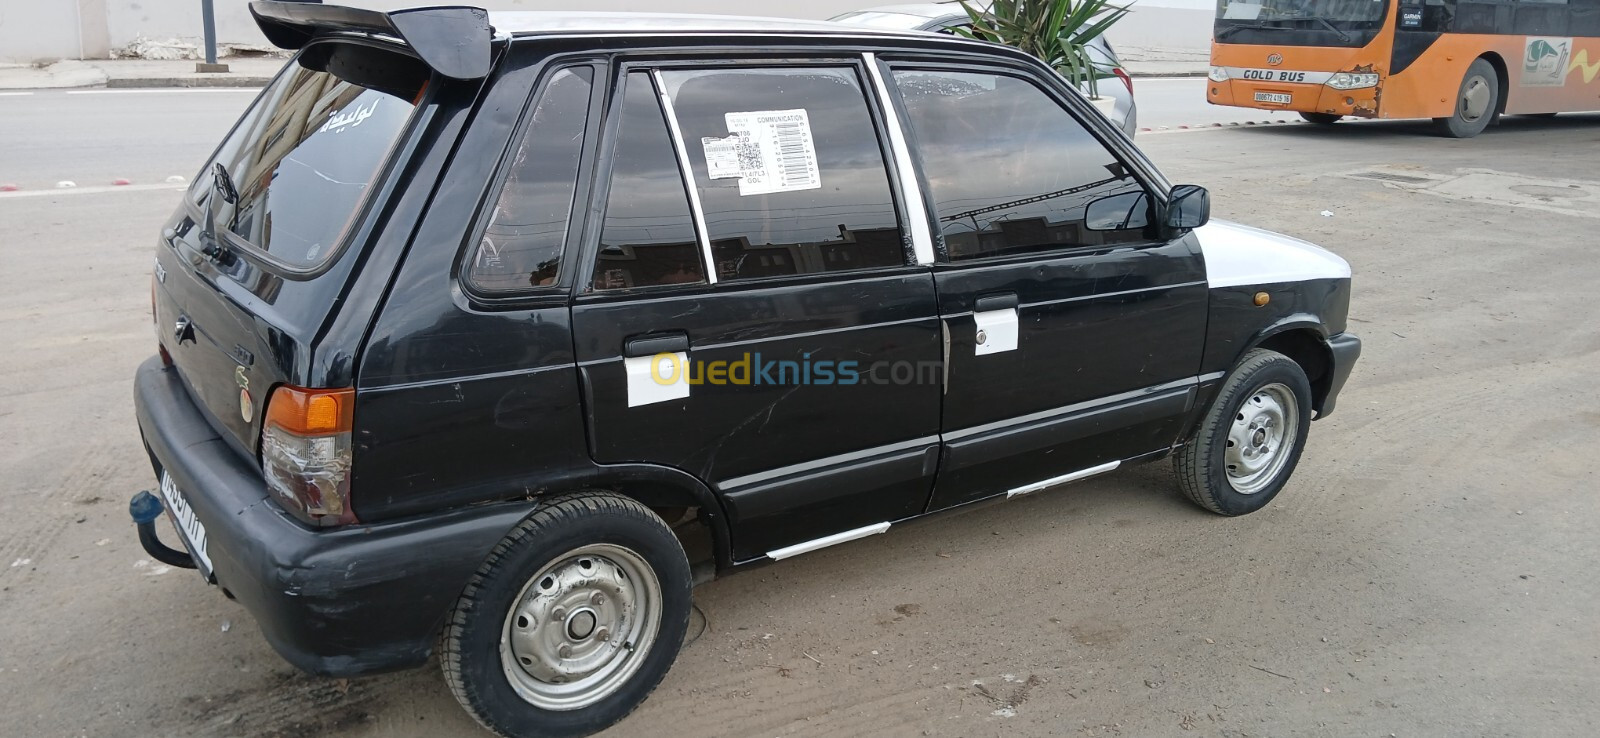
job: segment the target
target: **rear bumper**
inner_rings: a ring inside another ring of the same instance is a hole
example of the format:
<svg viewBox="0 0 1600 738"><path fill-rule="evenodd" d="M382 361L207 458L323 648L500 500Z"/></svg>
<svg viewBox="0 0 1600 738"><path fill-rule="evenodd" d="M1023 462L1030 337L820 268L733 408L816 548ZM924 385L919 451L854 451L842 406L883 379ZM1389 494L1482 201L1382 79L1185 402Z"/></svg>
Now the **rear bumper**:
<svg viewBox="0 0 1600 738"><path fill-rule="evenodd" d="M1316 416L1319 420L1333 412L1338 396L1348 379L1361 352L1361 340L1351 333L1340 333L1328 338L1328 345L1332 358L1332 371L1328 391Z"/></svg>
<svg viewBox="0 0 1600 738"><path fill-rule="evenodd" d="M139 367L134 388L138 422L155 469L168 471L204 527L216 583L240 601L257 620L267 640L286 660L306 671L320 675L349 676L421 665L428 657L450 607L495 544L529 512L526 504L510 503L467 508L404 521L315 531L291 518L269 499L259 470L221 439L191 399L176 372L152 358Z"/></svg>

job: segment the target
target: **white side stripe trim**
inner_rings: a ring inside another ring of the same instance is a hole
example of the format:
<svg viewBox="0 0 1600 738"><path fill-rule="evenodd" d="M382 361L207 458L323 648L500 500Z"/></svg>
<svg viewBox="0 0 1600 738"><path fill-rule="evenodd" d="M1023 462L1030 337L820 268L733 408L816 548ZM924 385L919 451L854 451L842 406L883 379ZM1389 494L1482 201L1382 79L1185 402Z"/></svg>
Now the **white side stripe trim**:
<svg viewBox="0 0 1600 738"><path fill-rule="evenodd" d="M766 556L775 561L780 560L834 545L882 533L890 529L891 523L887 522L882 522L860 528L839 533L768 552Z"/></svg>
<svg viewBox="0 0 1600 738"><path fill-rule="evenodd" d="M1101 465L1044 480L1009 490L1006 495L1008 499L1018 496L1027 494L1061 484L1112 471L1120 466L1121 461L1113 461Z"/></svg>
<svg viewBox="0 0 1600 738"><path fill-rule="evenodd" d="M715 262L703 209L695 180L692 162L680 128L671 97L666 92L667 88L660 70L654 70L653 75L679 162L686 188L699 243L705 263L707 283L714 284L718 282L717 266Z"/></svg>
<svg viewBox="0 0 1600 738"><path fill-rule="evenodd" d="M917 172L914 168L904 129L896 111L889 89L879 67L874 53L868 52L863 54L865 65L883 109L895 166L898 173L905 206L909 214L914 255L919 265L929 265L935 261L933 240Z"/></svg>

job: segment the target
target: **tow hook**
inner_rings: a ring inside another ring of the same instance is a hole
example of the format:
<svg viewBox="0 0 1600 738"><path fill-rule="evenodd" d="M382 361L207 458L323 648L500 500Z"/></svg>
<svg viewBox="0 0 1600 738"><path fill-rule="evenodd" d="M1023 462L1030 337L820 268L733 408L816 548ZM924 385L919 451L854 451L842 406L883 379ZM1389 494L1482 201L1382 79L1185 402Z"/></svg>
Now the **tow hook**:
<svg viewBox="0 0 1600 738"><path fill-rule="evenodd" d="M192 556L186 552L173 549L162 543L158 537L154 522L162 515L163 509L162 502L148 491L139 491L129 502L129 511L137 528L140 542L145 551L153 558L162 563L172 566L191 569L197 568Z"/></svg>

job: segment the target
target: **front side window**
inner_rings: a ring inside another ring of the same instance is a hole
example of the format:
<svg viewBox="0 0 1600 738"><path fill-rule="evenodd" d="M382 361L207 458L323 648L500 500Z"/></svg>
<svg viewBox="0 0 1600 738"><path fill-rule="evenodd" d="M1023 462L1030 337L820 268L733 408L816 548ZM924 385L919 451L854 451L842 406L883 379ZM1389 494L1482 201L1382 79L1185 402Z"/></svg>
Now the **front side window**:
<svg viewBox="0 0 1600 738"><path fill-rule="evenodd" d="M856 71L848 67L666 69L661 74L687 148L719 280L755 279L904 265L906 250L880 140Z"/></svg>
<svg viewBox="0 0 1600 738"><path fill-rule="evenodd" d="M592 70L589 66L559 70L548 83L535 106L529 128L510 166L510 171L472 259L469 276L474 285L486 291L499 292L554 285L558 280L579 171L590 102Z"/></svg>
<svg viewBox="0 0 1600 738"><path fill-rule="evenodd" d="M218 235L228 233L293 269L309 269L322 263L332 254L410 118L427 78L426 68L411 58L351 45L325 44L309 48L271 85L222 146L190 192L193 200L208 209ZM385 75L361 84L336 74L334 70L355 75L374 62L387 65Z"/></svg>
<svg viewBox="0 0 1600 738"><path fill-rule="evenodd" d="M698 283L706 281L694 223L673 143L649 74L629 73L625 83L607 203L593 279L596 291L660 285Z"/></svg>
<svg viewBox="0 0 1600 738"><path fill-rule="evenodd" d="M949 258L957 260L1145 240L1147 219L1141 211L1120 219L1099 215L1114 201L1126 215L1139 201L1147 209L1149 200L1138 196L1145 191L1129 170L1046 92L1024 79L998 74L908 70L895 72L937 214L936 226L943 237Z"/></svg>

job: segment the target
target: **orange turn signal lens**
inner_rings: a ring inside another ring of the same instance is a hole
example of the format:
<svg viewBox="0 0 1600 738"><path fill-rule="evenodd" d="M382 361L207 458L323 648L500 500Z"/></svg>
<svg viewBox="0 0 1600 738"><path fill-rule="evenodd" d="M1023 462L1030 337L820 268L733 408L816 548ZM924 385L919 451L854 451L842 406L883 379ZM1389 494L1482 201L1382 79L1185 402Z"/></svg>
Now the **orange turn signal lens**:
<svg viewBox="0 0 1600 738"><path fill-rule="evenodd" d="M321 435L350 432L352 428L353 408L355 394L353 389L307 389L281 385L273 392L267 407L266 422L298 435Z"/></svg>

